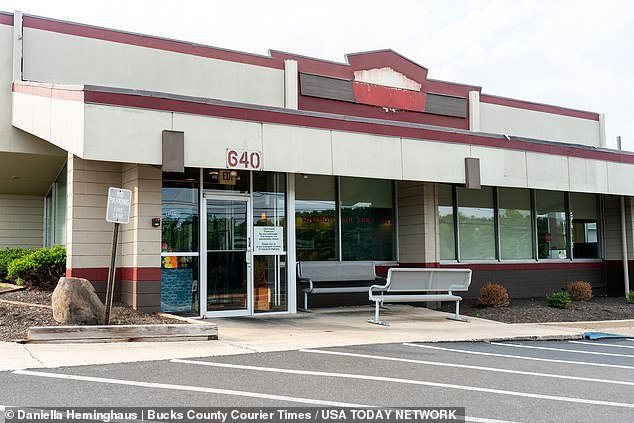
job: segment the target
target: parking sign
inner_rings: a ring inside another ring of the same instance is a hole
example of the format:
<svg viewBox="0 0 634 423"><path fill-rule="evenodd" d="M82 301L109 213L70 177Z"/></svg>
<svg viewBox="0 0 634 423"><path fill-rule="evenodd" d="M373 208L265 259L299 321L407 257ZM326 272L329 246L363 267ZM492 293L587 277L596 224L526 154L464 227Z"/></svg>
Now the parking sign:
<svg viewBox="0 0 634 423"><path fill-rule="evenodd" d="M114 223L120 223L125 224L129 223L129 218L130 214L132 191L120 188L110 187L109 186L108 193L106 221Z"/></svg>

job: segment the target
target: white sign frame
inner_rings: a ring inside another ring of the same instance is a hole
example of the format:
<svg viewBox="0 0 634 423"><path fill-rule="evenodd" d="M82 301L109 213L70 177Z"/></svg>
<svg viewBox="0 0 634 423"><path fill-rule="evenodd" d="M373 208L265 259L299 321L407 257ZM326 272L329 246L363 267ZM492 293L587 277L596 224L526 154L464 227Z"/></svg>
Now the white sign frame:
<svg viewBox="0 0 634 423"><path fill-rule="evenodd" d="M253 237L253 244L252 255L282 255L286 254L284 247L284 231L282 226L254 226L252 235Z"/></svg>
<svg viewBox="0 0 634 423"><path fill-rule="evenodd" d="M132 198L132 191L126 189L114 187L109 187L107 200L106 221L113 223L128 224L129 222Z"/></svg>

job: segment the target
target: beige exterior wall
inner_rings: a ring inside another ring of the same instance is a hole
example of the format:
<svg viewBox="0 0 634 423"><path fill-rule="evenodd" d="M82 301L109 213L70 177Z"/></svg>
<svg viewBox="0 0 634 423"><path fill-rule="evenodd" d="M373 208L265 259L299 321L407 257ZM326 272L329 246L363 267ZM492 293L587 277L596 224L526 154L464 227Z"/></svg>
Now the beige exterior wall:
<svg viewBox="0 0 634 423"><path fill-rule="evenodd" d="M209 58L200 56L52 32L24 27L23 55L24 59L23 72L24 80L54 83L95 85L153 91L210 98L268 106L284 107L284 70L254 65Z"/></svg>
<svg viewBox="0 0 634 423"><path fill-rule="evenodd" d="M122 170L122 187L132 191L132 204L129 224L122 225L121 240L121 267L135 270L131 272L123 272L122 277L121 300L135 308L145 310L158 310L160 305L160 279L161 227L152 227L152 218L161 217L162 207L162 171L158 168L150 166L124 164Z"/></svg>
<svg viewBox="0 0 634 423"><path fill-rule="evenodd" d="M105 221L108 187L121 187L132 191L132 204L129 223L120 225L119 242L117 261L117 291L121 291L121 300L136 308L155 311L160 306L160 257L161 229L151 227L151 218L161 216L162 188L162 172L158 168L142 165L133 165L110 162L84 160L69 154L68 165L67 247L68 256L67 267L73 276L83 277L92 281L99 293L104 293L111 256L114 224Z"/></svg>
<svg viewBox="0 0 634 423"><path fill-rule="evenodd" d="M30 248L41 248L43 243L43 230L44 198L39 196L17 195L0 194L0 249L21 247Z"/></svg>
<svg viewBox="0 0 634 423"><path fill-rule="evenodd" d="M110 186L121 186L121 163L88 161L69 154L67 167L68 177L67 220L67 269L81 269L108 268L110 260L113 230L113 224L105 221L106 212L107 192Z"/></svg>
<svg viewBox="0 0 634 423"><path fill-rule="evenodd" d="M620 200L620 196L604 196L604 243L605 251L604 258L607 260L622 260L623 256ZM626 220L628 259L634 261L634 248L633 237L634 219L633 206L631 198L626 198L625 202Z"/></svg>
<svg viewBox="0 0 634 423"><path fill-rule="evenodd" d="M398 238L399 254L398 261L402 263L437 263L437 214L435 184L418 182L404 182L398 182L397 192Z"/></svg>
<svg viewBox="0 0 634 423"><path fill-rule="evenodd" d="M0 151L23 153L50 154L57 155L66 155L63 151L48 143L32 135L18 130L13 127L11 123L12 109L11 86L13 77L13 59L12 55L13 47L13 26L5 25L0 24L0 62Z"/></svg>
<svg viewBox="0 0 634 423"><path fill-rule="evenodd" d="M480 131L489 133L504 134L537 139L576 144L580 144L601 147L602 128L599 121L517 108L481 102L480 107Z"/></svg>

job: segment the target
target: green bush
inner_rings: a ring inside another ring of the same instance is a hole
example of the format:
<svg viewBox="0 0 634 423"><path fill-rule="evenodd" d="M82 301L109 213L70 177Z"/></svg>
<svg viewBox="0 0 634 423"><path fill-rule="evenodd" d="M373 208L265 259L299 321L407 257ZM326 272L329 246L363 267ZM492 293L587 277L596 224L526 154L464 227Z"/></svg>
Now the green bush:
<svg viewBox="0 0 634 423"><path fill-rule="evenodd" d="M627 299L628 303L634 304L634 291L630 291L627 297Z"/></svg>
<svg viewBox="0 0 634 423"><path fill-rule="evenodd" d="M546 301L547 299L547 305L551 307L563 309L567 309L571 301L570 295L566 292L553 292L547 296Z"/></svg>
<svg viewBox="0 0 634 423"><path fill-rule="evenodd" d="M0 250L0 281L6 280L8 272L7 269L10 263L15 260L20 258L27 254L31 253L33 249L17 248L12 249L8 248L4 250Z"/></svg>
<svg viewBox="0 0 634 423"><path fill-rule="evenodd" d="M38 249L27 254L18 259L14 260L8 265L7 272L10 279L21 285L32 286L36 286L46 288L50 288L54 287L59 279L65 273L66 255L66 249L57 245L50 249Z"/></svg>

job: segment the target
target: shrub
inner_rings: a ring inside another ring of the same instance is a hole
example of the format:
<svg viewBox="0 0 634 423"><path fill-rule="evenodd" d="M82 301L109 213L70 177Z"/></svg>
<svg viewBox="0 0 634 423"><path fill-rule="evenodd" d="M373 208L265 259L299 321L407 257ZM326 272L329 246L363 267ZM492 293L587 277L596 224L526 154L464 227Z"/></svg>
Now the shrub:
<svg viewBox="0 0 634 423"><path fill-rule="evenodd" d="M569 283L567 287L567 291L573 301L583 301L587 300L592 297L592 287L589 282L581 281L575 281L570 283Z"/></svg>
<svg viewBox="0 0 634 423"><path fill-rule="evenodd" d="M566 292L553 292L546 297L547 305L551 307L563 309L567 309L571 301L570 295Z"/></svg>
<svg viewBox="0 0 634 423"><path fill-rule="evenodd" d="M10 263L7 270L8 277L15 281L19 284L29 286L36 286L46 288L51 288L55 286L58 280L65 273L66 255L66 249L57 245L53 248L49 249L44 248L33 251Z"/></svg>
<svg viewBox="0 0 634 423"><path fill-rule="evenodd" d="M628 303L634 304L634 291L630 291L627 297L627 299Z"/></svg>
<svg viewBox="0 0 634 423"><path fill-rule="evenodd" d="M507 290L502 285L494 283L488 282L480 289L480 294L478 299L481 304L488 307L507 307L510 303L509 296Z"/></svg>
<svg viewBox="0 0 634 423"><path fill-rule="evenodd" d="M33 251L32 249L18 248L12 249L8 248L4 250L0 250L0 281L4 281L7 277L7 269L10 263L15 260L20 258L29 253Z"/></svg>

